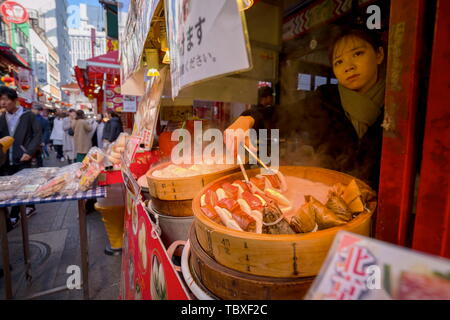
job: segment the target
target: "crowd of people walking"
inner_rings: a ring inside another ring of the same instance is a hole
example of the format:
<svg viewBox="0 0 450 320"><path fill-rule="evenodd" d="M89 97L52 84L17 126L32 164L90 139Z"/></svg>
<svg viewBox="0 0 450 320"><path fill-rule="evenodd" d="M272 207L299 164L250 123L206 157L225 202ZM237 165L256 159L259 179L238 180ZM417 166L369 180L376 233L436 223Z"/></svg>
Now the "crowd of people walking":
<svg viewBox="0 0 450 320"><path fill-rule="evenodd" d="M104 115L99 114L94 118L87 119L83 110L71 109L67 111L60 109L53 113L37 104L30 110L19 105L17 92L13 89L0 85L0 138L10 136L14 138L14 142L11 148L7 151L5 159L0 165L0 176L11 175L16 173L23 169L43 166L43 160L50 157L53 150L56 154L57 161L70 164L76 161L81 163L91 147L95 146L106 149L110 143L114 142L123 130L122 123L118 114L112 111ZM11 209L7 223L9 229L15 228L19 221L19 207ZM37 211L31 206L26 210L29 217Z"/></svg>

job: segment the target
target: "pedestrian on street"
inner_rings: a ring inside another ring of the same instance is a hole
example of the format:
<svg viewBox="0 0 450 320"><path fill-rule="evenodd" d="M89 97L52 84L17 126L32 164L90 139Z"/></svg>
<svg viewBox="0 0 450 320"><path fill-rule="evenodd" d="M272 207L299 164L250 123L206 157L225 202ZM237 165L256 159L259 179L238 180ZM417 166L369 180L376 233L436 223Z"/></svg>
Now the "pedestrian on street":
<svg viewBox="0 0 450 320"><path fill-rule="evenodd" d="M100 148L101 149L103 149L103 136L105 124L103 114L97 114L96 117L97 126L96 131L93 137L93 146L96 146Z"/></svg>
<svg viewBox="0 0 450 320"><path fill-rule="evenodd" d="M108 118L110 119L106 124L104 128L103 136L103 140L105 140L106 144L110 144L114 142L118 137L123 130L123 126L119 115L115 112L110 110L109 112L108 110Z"/></svg>
<svg viewBox="0 0 450 320"><path fill-rule="evenodd" d="M85 115L83 110L76 110L76 119L71 121L71 126L74 132L74 148L76 156L76 162L82 162L84 158L92 146L91 135L90 135L93 128L90 122L85 119Z"/></svg>
<svg viewBox="0 0 450 320"><path fill-rule="evenodd" d="M32 111L35 115L41 126L42 130L42 136L40 145L40 149L36 154L35 156L37 161L37 166L42 168L43 164L43 157L48 158L49 156L47 145L49 144L50 138L50 124L48 120L42 116L44 109L42 106L38 105L34 105L32 109Z"/></svg>
<svg viewBox="0 0 450 320"><path fill-rule="evenodd" d="M63 125L64 121L64 116L62 112L58 111L55 118L53 122L53 129L50 138L53 142L54 147L57 153L57 159L58 159L62 162L66 161L65 160L63 153L64 133Z"/></svg>
<svg viewBox="0 0 450 320"><path fill-rule="evenodd" d="M5 86L0 86L0 108L5 108L7 112L0 116L0 138L7 136L11 136L15 139L12 147L7 152L8 160L0 169L0 175L12 175L26 168L30 168L33 157L39 149L42 142L42 128L34 113L18 105L18 96L16 91ZM10 221L6 223L10 227L16 226L19 221L19 206L11 208L10 217ZM34 205L27 208L26 212L27 216L31 216L35 211Z"/></svg>
<svg viewBox="0 0 450 320"><path fill-rule="evenodd" d="M64 138L63 145L63 152L69 164L73 163L75 159L74 146L74 132L71 126L71 121L76 119L76 112L74 109L70 109L67 117L64 118L63 121Z"/></svg>

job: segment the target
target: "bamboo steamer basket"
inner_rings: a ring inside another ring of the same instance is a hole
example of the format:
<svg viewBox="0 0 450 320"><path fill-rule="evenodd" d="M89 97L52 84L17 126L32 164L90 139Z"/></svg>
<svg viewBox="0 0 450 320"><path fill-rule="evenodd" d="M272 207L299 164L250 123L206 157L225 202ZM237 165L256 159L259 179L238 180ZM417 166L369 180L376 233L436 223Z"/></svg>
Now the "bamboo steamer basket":
<svg viewBox="0 0 450 320"><path fill-rule="evenodd" d="M179 217L184 217L193 216L192 205L192 200L161 200L157 198L152 197L151 206L157 213L170 216Z"/></svg>
<svg viewBox="0 0 450 320"><path fill-rule="evenodd" d="M171 164L171 162L167 162L154 167L146 173L147 177L149 192L151 197L163 200L192 200L197 195L198 191L211 182L216 180L221 177L238 170L238 166L236 165L226 169L207 174L181 178L163 178L155 177L151 174L156 170L160 170ZM186 165L187 167L191 165Z"/></svg>
<svg viewBox="0 0 450 320"><path fill-rule="evenodd" d="M302 299L307 292L315 277L299 278L281 278L256 276L234 270L221 265L209 256L203 249L197 239L195 232L195 228L191 228L189 237L190 245L190 256L189 261L191 272L197 283L203 286L216 297L226 300L297 300Z"/></svg>
<svg viewBox="0 0 450 320"><path fill-rule="evenodd" d="M146 173L148 187L148 191L152 200L152 207L155 211L166 215L182 217L193 216L192 207L192 200L198 192L202 188L209 183L221 177L229 174L238 170L238 166L236 165L226 169L207 174L181 178L163 178L155 177L151 174L156 170L160 170L171 164L171 162L167 162L154 167ZM189 164L184 167L190 166Z"/></svg>
<svg viewBox="0 0 450 320"><path fill-rule="evenodd" d="M242 272L255 275L273 277L308 277L317 275L337 232L343 230L366 236L370 236L371 222L371 217L376 207L376 201L367 203L368 210L361 213L351 221L343 226L326 229L311 233L288 235L280 235L258 234L234 230L225 227L212 221L200 211L200 197L209 188L215 189L225 182L231 182L237 179L243 179L240 172L219 179L211 183L201 190L193 200L193 210L195 217L194 225L199 244L208 255L224 266ZM284 166L279 169L286 176L292 176L326 184L330 186L339 182L346 185L354 178L361 189L370 189L365 183L346 174L321 168L293 166ZM249 178L259 173L259 169L247 171ZM296 187L288 184L290 188Z"/></svg>

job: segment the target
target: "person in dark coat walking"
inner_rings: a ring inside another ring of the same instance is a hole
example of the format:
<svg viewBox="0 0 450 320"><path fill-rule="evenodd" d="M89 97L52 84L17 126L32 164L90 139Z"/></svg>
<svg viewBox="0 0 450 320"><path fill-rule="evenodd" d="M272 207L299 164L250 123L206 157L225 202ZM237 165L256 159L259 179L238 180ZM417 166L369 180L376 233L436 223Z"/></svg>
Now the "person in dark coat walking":
<svg viewBox="0 0 450 320"><path fill-rule="evenodd" d="M8 150L7 155L8 159L4 165L0 168L0 175L12 175L26 168L30 168L32 159L39 150L42 140L42 129L40 124L35 115L30 111L25 109L18 104L18 96L16 91L4 86L0 86L0 108L5 108L7 112L0 116L0 138L7 136L14 137L13 147ZM14 227L19 221L19 207L13 207L10 214L11 223ZM35 212L34 207L27 208L27 214L30 215Z"/></svg>
<svg viewBox="0 0 450 320"><path fill-rule="evenodd" d="M105 125L103 133L103 140L106 140L106 144L108 144L112 143L117 139L121 132L123 132L123 128L121 120L119 116L116 112L112 111L108 111L108 115L110 119Z"/></svg>
<svg viewBox="0 0 450 320"><path fill-rule="evenodd" d="M47 146L48 145L50 141L49 136L50 138L50 125L49 121L42 116L43 108L42 106L36 105L32 107L32 112L35 114L36 118L40 124L42 129L42 134L41 145L40 149L36 154L37 161L38 167L42 167L43 165L43 156L47 158L49 157L49 154Z"/></svg>
<svg viewBox="0 0 450 320"><path fill-rule="evenodd" d="M331 169L347 173L365 181L374 188L378 186L381 151L385 84L385 78L381 67L384 60L384 51L380 40L376 32L355 28L344 28L330 45L329 58L339 85L325 85L318 87L316 91L294 106L282 109L284 114L280 117L276 126L291 135L300 136L302 145L310 146L316 160L315 166ZM252 127L264 127L263 121L270 121L272 118L265 118L254 112L249 112L238 118L228 129L241 129L245 131ZM303 156L299 151L298 156ZM228 134L226 130L225 139Z"/></svg>

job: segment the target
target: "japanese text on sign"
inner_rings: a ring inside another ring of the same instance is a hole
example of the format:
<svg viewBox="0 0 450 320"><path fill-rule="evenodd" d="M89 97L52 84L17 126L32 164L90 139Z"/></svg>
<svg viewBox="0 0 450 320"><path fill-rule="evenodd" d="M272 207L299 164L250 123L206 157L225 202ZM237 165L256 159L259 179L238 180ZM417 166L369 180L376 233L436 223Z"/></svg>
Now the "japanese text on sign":
<svg viewBox="0 0 450 320"><path fill-rule="evenodd" d="M243 20L236 1L217 0L212 2L207 0L185 1L166 0L166 17L170 50L170 57L172 84L172 97L176 97L180 89L192 83L221 75L247 70L250 66L250 54L247 50L248 46Z"/></svg>

